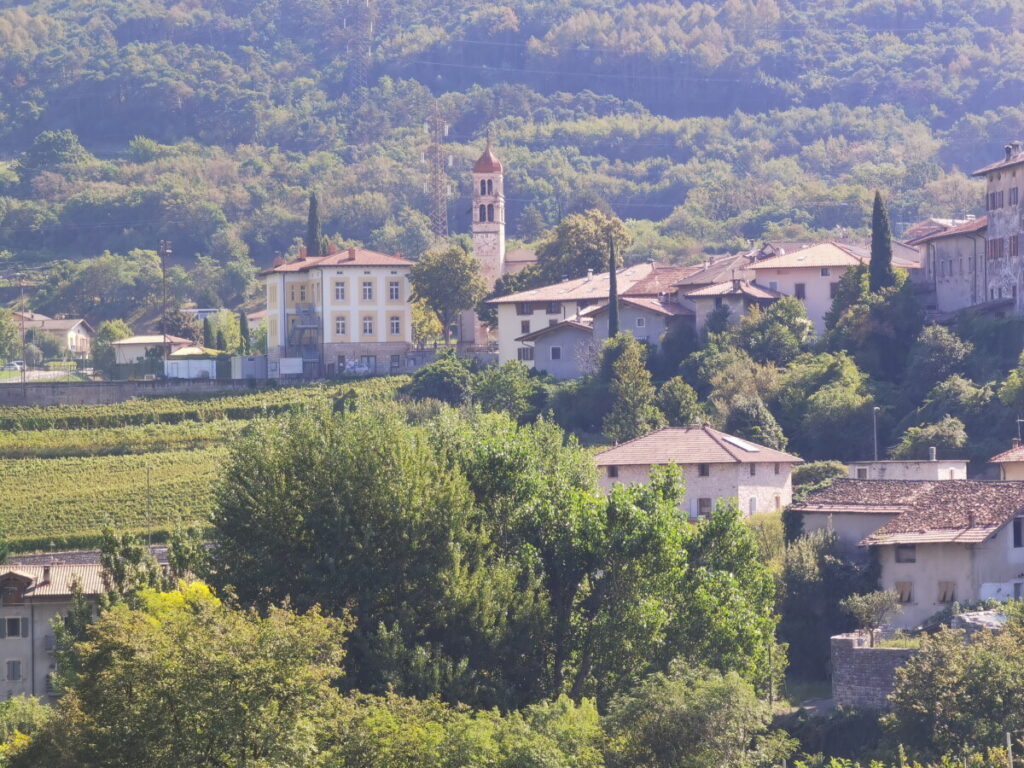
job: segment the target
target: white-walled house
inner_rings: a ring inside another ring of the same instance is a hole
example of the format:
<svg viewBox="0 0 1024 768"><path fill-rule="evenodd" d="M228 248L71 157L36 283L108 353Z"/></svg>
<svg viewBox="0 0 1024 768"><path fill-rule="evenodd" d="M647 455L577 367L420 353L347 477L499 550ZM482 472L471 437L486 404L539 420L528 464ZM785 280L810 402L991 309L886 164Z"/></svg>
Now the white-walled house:
<svg viewBox="0 0 1024 768"><path fill-rule="evenodd" d="M112 343L115 353L115 362L120 365L134 364L146 360L148 355L155 349L161 349L163 358L168 358L174 352L193 345L193 341L168 334L152 334L127 337Z"/></svg>
<svg viewBox="0 0 1024 768"><path fill-rule="evenodd" d="M2 650L0 674L0 701L17 696L49 697L54 693L50 683L50 674L55 671L55 647L52 622L56 616L66 616L72 604L72 583L77 579L85 596L93 598L104 592L101 566L97 564L73 565L62 564L42 565L11 564L0 567L0 646Z"/></svg>
<svg viewBox="0 0 1024 768"><path fill-rule="evenodd" d="M728 281L698 288L688 291L684 297L694 304L695 320L695 327L698 332L703 331L707 323L708 315L723 306L729 309L729 323L737 323L754 306L764 308L783 297L784 293L739 279Z"/></svg>
<svg viewBox="0 0 1024 768"><path fill-rule="evenodd" d="M890 621L897 628L914 628L954 602L969 602L992 598L1003 600L1021 597L1024 583L1024 482L961 480L923 481L901 480L840 480L830 487L813 493L793 509L802 513L805 533L820 528L831 529L848 549L856 538L858 546L875 551L880 567L880 588L899 592L903 610Z"/></svg>
<svg viewBox="0 0 1024 768"><path fill-rule="evenodd" d="M94 331L86 320L79 318L50 317L38 313L13 311L12 316L15 324L27 331L33 330L49 333L55 337L62 351L70 359L85 359L90 357Z"/></svg>
<svg viewBox="0 0 1024 768"><path fill-rule="evenodd" d="M847 463L850 479L891 480L950 480L967 478L967 460L932 459L928 460L895 460L861 461Z"/></svg>
<svg viewBox="0 0 1024 768"><path fill-rule="evenodd" d="M803 461L799 457L726 434L706 426L679 427L664 428L598 453L595 458L600 474L601 487L607 491L616 483L648 482L652 466L675 464L680 467L685 485L681 509L691 519L708 516L720 499L736 499L743 515L780 510L792 501L792 468Z"/></svg>

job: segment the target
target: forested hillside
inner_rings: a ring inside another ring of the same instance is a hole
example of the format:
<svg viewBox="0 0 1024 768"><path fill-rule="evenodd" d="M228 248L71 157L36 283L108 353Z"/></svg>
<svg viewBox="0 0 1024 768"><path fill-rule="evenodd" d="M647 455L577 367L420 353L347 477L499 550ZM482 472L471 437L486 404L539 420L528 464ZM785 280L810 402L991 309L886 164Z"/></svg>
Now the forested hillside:
<svg viewBox="0 0 1024 768"><path fill-rule="evenodd" d="M468 229L468 170L488 126L508 171L510 234L530 241L570 211L606 204L631 224L631 258L692 258L700 249L723 250L760 237L846 236L866 224L873 188L887 192L894 221L976 212L981 194L964 173L998 156L1003 142L1024 134L1020 56L1024 18L1022 0L839 3L821 0L796 4L771 0L702 3L540 0L510 7L463 0L442 4L389 0L211 0L201 3L131 0L9 0L0 3L0 248L0 273L111 252L127 257L105 265L130 295L152 270L152 259L134 249L153 250L161 238L173 241L177 295L192 295L221 282L220 294L189 297L233 304L253 270L289 248L302 231L306 191L319 188L328 235L416 256L429 241L423 123L437 105L450 126L453 231ZM77 269L66 266L49 274L46 296L68 311L85 311L97 296L59 296Z"/></svg>

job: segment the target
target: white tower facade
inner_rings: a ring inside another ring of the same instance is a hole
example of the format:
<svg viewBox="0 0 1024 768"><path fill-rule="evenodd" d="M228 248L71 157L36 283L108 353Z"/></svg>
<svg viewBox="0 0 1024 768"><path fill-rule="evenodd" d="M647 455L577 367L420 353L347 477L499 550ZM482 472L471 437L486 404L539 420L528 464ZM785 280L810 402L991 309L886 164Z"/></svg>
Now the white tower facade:
<svg viewBox="0 0 1024 768"><path fill-rule="evenodd" d="M481 266L481 272L490 290L505 271L505 202L503 184L503 165L492 153L489 140L486 149L474 165L472 173L473 187L472 231L473 251Z"/></svg>

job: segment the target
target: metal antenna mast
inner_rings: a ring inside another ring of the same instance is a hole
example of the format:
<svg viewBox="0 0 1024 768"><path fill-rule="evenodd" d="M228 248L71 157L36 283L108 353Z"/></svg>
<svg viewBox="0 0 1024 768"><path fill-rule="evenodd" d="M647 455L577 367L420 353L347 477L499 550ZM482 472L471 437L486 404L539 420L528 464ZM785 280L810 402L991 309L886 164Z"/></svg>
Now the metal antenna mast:
<svg viewBox="0 0 1024 768"><path fill-rule="evenodd" d="M363 101L368 83L372 49L372 40L376 15L375 0L350 0L349 4L352 9L352 21L350 42L347 47L349 55L348 69L346 76L349 91L356 107Z"/></svg>
<svg viewBox="0 0 1024 768"><path fill-rule="evenodd" d="M449 233L448 226L448 207L449 185L446 168L451 162L451 157L445 151L444 143L448 133L448 125L444 120L435 101L433 112L423 128L431 140L423 157L428 166L429 173L428 192L430 196L430 209L431 227L437 242L447 239Z"/></svg>

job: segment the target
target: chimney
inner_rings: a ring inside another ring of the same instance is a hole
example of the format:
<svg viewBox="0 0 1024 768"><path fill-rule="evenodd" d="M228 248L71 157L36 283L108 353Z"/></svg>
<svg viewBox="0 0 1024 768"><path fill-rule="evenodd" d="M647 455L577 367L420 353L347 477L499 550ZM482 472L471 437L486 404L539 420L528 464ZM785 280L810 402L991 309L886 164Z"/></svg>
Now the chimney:
<svg viewBox="0 0 1024 768"><path fill-rule="evenodd" d="M937 450L934 446L929 448L929 461L933 462L937 461Z"/></svg>
<svg viewBox="0 0 1024 768"><path fill-rule="evenodd" d="M51 567L48 565L44 565L43 568L42 583L48 584L51 580Z"/></svg>
<svg viewBox="0 0 1024 768"><path fill-rule="evenodd" d="M1011 159L1013 151L1013 146L1009 144L1004 146L1005 158L1007 160Z"/></svg>
<svg viewBox="0 0 1024 768"><path fill-rule="evenodd" d="M592 268L588 268L587 273L587 281L591 280L593 276L593 270Z"/></svg>
<svg viewBox="0 0 1024 768"><path fill-rule="evenodd" d="M280 254L279 254L274 258L272 266L275 268L282 265L284 261Z"/></svg>
<svg viewBox="0 0 1024 768"><path fill-rule="evenodd" d="M299 259L304 261L307 257L307 249L305 245L299 247Z"/></svg>
<svg viewBox="0 0 1024 768"><path fill-rule="evenodd" d="M347 252L348 260L355 260L356 254L356 250L354 247L350 247Z"/></svg>
<svg viewBox="0 0 1024 768"><path fill-rule="evenodd" d="M732 280L732 284L733 290L738 292L740 289L740 285L741 281L737 278L733 278Z"/></svg>
<svg viewBox="0 0 1024 768"><path fill-rule="evenodd" d="M1021 443L1021 442L1020 438L1013 438L1011 442L1011 448L1015 449L1020 447Z"/></svg>

